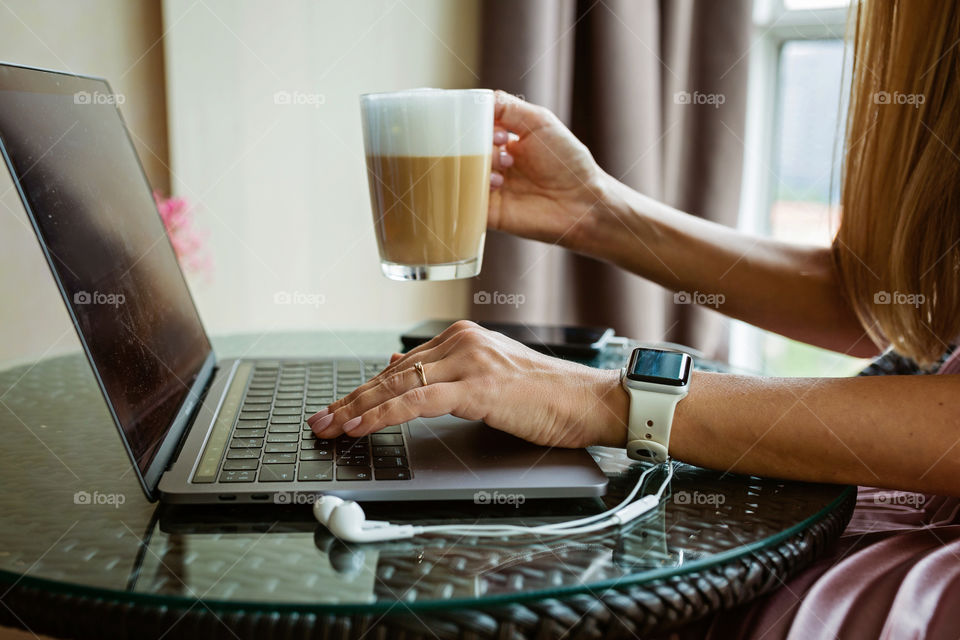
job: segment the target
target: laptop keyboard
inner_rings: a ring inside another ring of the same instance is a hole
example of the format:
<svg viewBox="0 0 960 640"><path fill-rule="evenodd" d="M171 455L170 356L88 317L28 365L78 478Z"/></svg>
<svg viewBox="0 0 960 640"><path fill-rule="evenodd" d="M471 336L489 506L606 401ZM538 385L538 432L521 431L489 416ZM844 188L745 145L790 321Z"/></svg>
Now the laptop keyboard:
<svg viewBox="0 0 960 640"><path fill-rule="evenodd" d="M273 482L384 481L409 480L412 476L401 426L388 427L368 436L353 438L344 435L334 439L317 439L305 419L351 391L381 370L386 363L349 360L332 362L267 362L255 364L219 474L219 482L226 483Z"/></svg>

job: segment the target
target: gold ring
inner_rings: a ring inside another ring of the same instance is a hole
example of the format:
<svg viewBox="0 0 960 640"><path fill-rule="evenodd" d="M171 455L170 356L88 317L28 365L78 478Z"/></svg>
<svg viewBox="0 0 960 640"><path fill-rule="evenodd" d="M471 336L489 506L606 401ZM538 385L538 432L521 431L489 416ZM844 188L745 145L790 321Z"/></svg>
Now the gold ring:
<svg viewBox="0 0 960 640"><path fill-rule="evenodd" d="M427 386L428 384L423 365L421 361L417 361L414 365L414 369L415 369L418 375L423 386Z"/></svg>

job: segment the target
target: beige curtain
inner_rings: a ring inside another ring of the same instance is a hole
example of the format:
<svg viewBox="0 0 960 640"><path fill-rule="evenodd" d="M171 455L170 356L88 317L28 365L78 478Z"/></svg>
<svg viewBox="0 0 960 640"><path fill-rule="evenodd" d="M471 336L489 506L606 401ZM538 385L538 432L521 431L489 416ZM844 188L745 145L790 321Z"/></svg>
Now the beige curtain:
<svg viewBox="0 0 960 640"><path fill-rule="evenodd" d="M736 223L740 189L748 52L750 45L750 0L484 0L482 85L507 90L552 109L591 150L601 167L630 186L692 214L729 225ZM695 346L718 358L726 355L726 324L716 312L674 303L673 293L611 266L557 248L492 232L489 236L482 274L474 284L474 292L522 293L523 304L472 304L474 319L551 323L601 324L614 327L620 334L646 340L671 340ZM698 96L722 95L723 104L691 104Z"/></svg>

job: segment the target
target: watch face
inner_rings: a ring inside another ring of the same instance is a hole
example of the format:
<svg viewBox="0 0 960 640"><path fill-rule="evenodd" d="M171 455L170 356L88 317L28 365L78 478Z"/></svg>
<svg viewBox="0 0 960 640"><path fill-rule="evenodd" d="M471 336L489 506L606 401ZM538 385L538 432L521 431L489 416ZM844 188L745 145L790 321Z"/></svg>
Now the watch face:
<svg viewBox="0 0 960 640"><path fill-rule="evenodd" d="M631 380L679 387L688 384L692 363L692 359L688 354L684 353L654 349L640 348L634 351L627 369L627 378Z"/></svg>

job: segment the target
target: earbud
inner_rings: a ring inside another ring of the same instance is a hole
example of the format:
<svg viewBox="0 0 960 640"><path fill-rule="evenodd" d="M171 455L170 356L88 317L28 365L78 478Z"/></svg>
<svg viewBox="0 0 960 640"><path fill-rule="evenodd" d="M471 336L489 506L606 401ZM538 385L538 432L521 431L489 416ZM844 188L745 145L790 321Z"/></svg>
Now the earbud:
<svg viewBox="0 0 960 640"><path fill-rule="evenodd" d="M313 509L316 519L328 529L333 535L342 540L350 542L372 542L410 538L420 532L420 528L409 525L394 525L379 521L367 521L361 506L353 501L346 501L334 496L323 496L315 502Z"/></svg>

